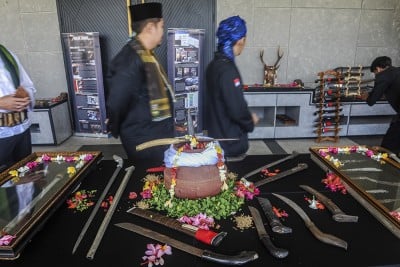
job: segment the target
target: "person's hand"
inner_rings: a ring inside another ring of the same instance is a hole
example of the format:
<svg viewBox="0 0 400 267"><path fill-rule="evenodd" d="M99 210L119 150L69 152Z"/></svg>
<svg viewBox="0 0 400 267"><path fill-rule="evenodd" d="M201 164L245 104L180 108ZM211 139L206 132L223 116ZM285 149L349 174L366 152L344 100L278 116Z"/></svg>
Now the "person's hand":
<svg viewBox="0 0 400 267"><path fill-rule="evenodd" d="M16 97L13 95L5 95L7 96L0 97L0 108L6 110L16 112L20 112L24 110L28 107L30 103L30 99L29 97L21 98Z"/></svg>
<svg viewBox="0 0 400 267"><path fill-rule="evenodd" d="M256 113L252 113L251 116L252 114L252 118L254 125L258 124L259 120L259 118Z"/></svg>

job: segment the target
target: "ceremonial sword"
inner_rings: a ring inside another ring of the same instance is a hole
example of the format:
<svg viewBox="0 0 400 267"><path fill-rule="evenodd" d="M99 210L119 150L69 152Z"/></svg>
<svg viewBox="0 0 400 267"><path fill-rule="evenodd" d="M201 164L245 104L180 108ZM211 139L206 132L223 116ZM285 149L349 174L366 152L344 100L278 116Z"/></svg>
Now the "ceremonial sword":
<svg viewBox="0 0 400 267"><path fill-rule="evenodd" d="M103 220L103 221L99 228L94 241L93 242L86 256L86 258L87 258L91 260L95 257L94 256L106 229L116 208L124 190L135 168L134 166L131 166L125 169L126 173L115 195L107 213Z"/></svg>
<svg viewBox="0 0 400 267"><path fill-rule="evenodd" d="M151 147L163 145L179 144L180 143L190 142L190 139L186 139L185 137L178 137L176 138L166 138L151 140L143 143L136 146L136 151L140 151ZM233 141L240 140L237 138L229 138L213 139L215 138L197 136L198 141L212 142L213 141Z"/></svg>
<svg viewBox="0 0 400 267"><path fill-rule="evenodd" d="M130 231L137 233L141 235L158 241L169 245L183 251L195 256L199 257L205 260L222 264L229 265L242 265L257 259L259 255L254 251L242 251L236 255L226 255L220 254L207 250L203 250L182 242L157 232L142 227L134 224L125 222L126 223L118 223L114 225Z"/></svg>
<svg viewBox="0 0 400 267"><path fill-rule="evenodd" d="M115 179L119 173L123 165L123 160L120 156L114 155L113 154L113 158L116 163L117 161L117 167L114 172L112 176L109 180L107 184L93 209L89 217L81 231L81 232L76 241L72 251L72 254L74 254L85 234L96 214L99 208L109 189L113 183Z"/></svg>
<svg viewBox="0 0 400 267"><path fill-rule="evenodd" d="M267 233L263 224L259 211L255 208L251 206L248 206L255 225L259 238L265 247L267 248L271 255L277 258L285 258L288 254L289 252L285 249L281 248L277 248L272 242L269 235Z"/></svg>
<svg viewBox="0 0 400 267"><path fill-rule="evenodd" d="M302 189L314 195L317 199L321 201L333 215L332 217L335 221L340 222L357 222L358 220L358 216L348 215L343 212L333 201L311 187L306 185L299 185Z"/></svg>
<svg viewBox="0 0 400 267"><path fill-rule="evenodd" d="M127 212L138 216L157 223L161 224L172 229L176 230L193 237L198 240L208 245L218 246L227 234L226 232L217 233L210 230L201 229L197 227L187 224L182 223L177 220L157 213L152 211L134 207L127 211Z"/></svg>
<svg viewBox="0 0 400 267"><path fill-rule="evenodd" d="M296 203L284 196L275 193L271 193L280 199L291 207L291 208L295 210L298 215L302 218L305 223L306 226L317 239L324 243L343 248L343 249L347 250L347 242L335 236L322 232L311 220L301 207L299 207Z"/></svg>
<svg viewBox="0 0 400 267"><path fill-rule="evenodd" d="M243 176L242 175L242 179L246 179L251 176L260 172L261 170L266 169L279 164L283 162L294 158L298 156L300 154L296 151L293 151L292 154L288 155L288 156L270 163L260 167L250 172Z"/></svg>

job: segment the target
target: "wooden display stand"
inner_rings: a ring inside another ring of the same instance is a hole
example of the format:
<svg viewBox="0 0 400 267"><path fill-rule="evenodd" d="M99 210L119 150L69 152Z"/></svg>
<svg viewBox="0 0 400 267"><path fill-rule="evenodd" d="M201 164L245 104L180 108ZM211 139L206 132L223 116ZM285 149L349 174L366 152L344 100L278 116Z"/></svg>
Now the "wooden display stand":
<svg viewBox="0 0 400 267"><path fill-rule="evenodd" d="M334 81L341 84L341 77L340 73L334 70L330 70L318 73L320 83L318 87L318 91L316 91L319 101L317 105L318 109L316 113L314 114L318 115L315 133L317 133L317 137L316 142L329 141L338 142L339 138L340 124L340 120L341 104L340 100L341 92L340 87L333 86L330 82L331 78L326 78L327 75L332 76ZM331 116L326 116L326 114L331 114Z"/></svg>

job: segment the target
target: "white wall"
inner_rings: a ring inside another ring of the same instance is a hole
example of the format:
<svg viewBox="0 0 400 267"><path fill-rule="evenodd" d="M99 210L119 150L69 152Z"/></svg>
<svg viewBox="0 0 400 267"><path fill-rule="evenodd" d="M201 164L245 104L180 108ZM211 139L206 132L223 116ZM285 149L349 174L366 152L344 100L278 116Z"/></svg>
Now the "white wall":
<svg viewBox="0 0 400 267"><path fill-rule="evenodd" d="M59 26L55 0L0 0L0 23L1 27L0 34L0 42L9 49L16 53L33 81L37 90L36 98L54 97L58 96L61 92L68 92L61 43Z"/></svg>
<svg viewBox="0 0 400 267"><path fill-rule="evenodd" d="M217 0L217 23L229 16L238 15L246 20L248 28L247 44L243 53L236 59L245 84L263 83L263 66L259 58L259 51L264 48L264 61L272 65L276 60L278 44L285 52L278 73L278 83L288 83L296 79L301 79L309 86L316 86L313 82L317 77L318 72L341 66L369 66L373 59L378 56L385 55L392 57L394 65L400 66L400 0Z"/></svg>

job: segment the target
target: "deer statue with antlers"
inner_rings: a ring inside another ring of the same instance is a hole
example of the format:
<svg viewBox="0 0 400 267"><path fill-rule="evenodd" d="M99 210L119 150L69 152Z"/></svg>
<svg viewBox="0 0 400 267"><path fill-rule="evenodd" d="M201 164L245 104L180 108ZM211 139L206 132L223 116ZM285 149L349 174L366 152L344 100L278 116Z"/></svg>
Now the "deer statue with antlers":
<svg viewBox="0 0 400 267"><path fill-rule="evenodd" d="M277 77L276 71L277 71L280 65L278 65L279 62L283 56L284 53L280 46L278 48L277 55L277 59L274 65L268 65L263 61L264 50L261 50L260 55L261 62L263 63L264 67L264 85L267 86L273 86Z"/></svg>

